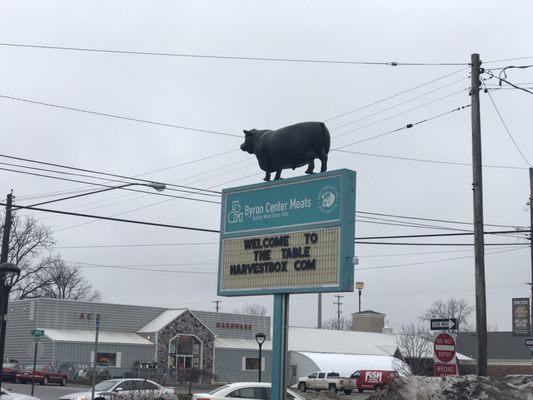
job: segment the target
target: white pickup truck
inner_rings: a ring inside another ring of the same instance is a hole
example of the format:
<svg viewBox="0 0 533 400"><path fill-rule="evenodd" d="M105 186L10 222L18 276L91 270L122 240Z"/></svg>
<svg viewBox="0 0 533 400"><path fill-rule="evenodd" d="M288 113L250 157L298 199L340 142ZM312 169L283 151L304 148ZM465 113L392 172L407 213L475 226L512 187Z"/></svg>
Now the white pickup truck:
<svg viewBox="0 0 533 400"><path fill-rule="evenodd" d="M320 372L315 372L306 377L301 377L298 381L298 387L300 391L304 392L309 389L317 391L324 390L329 390L334 393L341 391L348 395L352 393L356 388L353 380L349 378L342 378L339 373L333 372L328 372L318 371Z"/></svg>

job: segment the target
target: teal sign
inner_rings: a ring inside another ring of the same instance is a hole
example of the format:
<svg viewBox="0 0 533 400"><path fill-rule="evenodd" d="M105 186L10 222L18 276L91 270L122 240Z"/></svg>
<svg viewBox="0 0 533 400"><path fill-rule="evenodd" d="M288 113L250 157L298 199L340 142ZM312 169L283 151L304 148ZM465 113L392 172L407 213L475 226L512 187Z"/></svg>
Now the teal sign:
<svg viewBox="0 0 533 400"><path fill-rule="evenodd" d="M353 263L354 249L356 172L345 169L318 174L226 189L222 193L221 234L219 258L219 271L218 294L224 296L235 296L261 294L353 291Z"/></svg>
<svg viewBox="0 0 533 400"><path fill-rule="evenodd" d="M342 180L341 174L336 176L320 176L313 179L296 182L284 181L276 185L262 185L237 191L229 190L225 194L225 217L223 229L224 233L230 233L252 231L261 231L266 229L291 227L301 225L307 225L328 222L338 222L341 216L340 199Z"/></svg>
<svg viewBox="0 0 533 400"><path fill-rule="evenodd" d="M34 329L31 331L31 335L35 338L39 338L44 336L44 330L42 329Z"/></svg>

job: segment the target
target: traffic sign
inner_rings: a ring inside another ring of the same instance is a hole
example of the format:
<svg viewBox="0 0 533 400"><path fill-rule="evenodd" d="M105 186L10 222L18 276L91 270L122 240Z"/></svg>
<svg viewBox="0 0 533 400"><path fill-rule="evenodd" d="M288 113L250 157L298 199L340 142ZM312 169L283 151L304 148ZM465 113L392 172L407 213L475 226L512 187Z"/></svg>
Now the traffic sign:
<svg viewBox="0 0 533 400"><path fill-rule="evenodd" d="M433 330L457 330L458 328L457 318L448 318L446 319L431 319L430 324L430 329Z"/></svg>
<svg viewBox="0 0 533 400"><path fill-rule="evenodd" d="M525 339L525 346L528 347L533 347L533 338L528 338L530 339Z"/></svg>
<svg viewBox="0 0 533 400"><path fill-rule="evenodd" d="M31 335L35 338L39 338L43 336L44 336L44 330L42 329L34 329L31 331Z"/></svg>
<svg viewBox="0 0 533 400"><path fill-rule="evenodd" d="M441 363L446 364L451 363L455 363L456 355L456 340L454 335L447 333L440 333L435 336L434 345L434 361L437 363Z"/></svg>
<svg viewBox="0 0 533 400"><path fill-rule="evenodd" d="M434 374L436 377L447 376L458 376L459 374L458 368L456 364L447 364L435 363L434 368Z"/></svg>

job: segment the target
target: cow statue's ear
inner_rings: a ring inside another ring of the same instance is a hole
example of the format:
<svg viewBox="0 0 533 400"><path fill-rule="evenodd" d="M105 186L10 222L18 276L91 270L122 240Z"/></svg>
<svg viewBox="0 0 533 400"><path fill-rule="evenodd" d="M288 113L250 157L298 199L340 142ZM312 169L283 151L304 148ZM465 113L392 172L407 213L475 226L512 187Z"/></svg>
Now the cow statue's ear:
<svg viewBox="0 0 533 400"><path fill-rule="evenodd" d="M248 130L243 130L243 132L244 132L246 136L251 135L252 135L252 132Z"/></svg>

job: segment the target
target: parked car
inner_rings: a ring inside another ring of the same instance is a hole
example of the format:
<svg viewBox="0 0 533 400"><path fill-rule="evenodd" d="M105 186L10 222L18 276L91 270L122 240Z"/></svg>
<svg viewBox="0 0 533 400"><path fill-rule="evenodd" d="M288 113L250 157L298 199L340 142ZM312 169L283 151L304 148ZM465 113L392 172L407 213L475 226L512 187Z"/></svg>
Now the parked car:
<svg viewBox="0 0 533 400"><path fill-rule="evenodd" d="M35 370L35 382L41 385L47 385L50 383L55 383L59 384L63 387L67 382L67 375L54 369L53 365L45 364L37 364ZM23 369L19 370L16 375L16 380L22 383L32 382L33 378L33 365L26 365Z"/></svg>
<svg viewBox="0 0 533 400"><path fill-rule="evenodd" d="M15 393L5 389L6 388L2 388L1 391L1 399L4 400L41 400L35 397L23 394Z"/></svg>
<svg viewBox="0 0 533 400"><path fill-rule="evenodd" d="M234 383L219 387L207 393L202 393L194 394L192 400L220 400L230 398L238 398L244 400L269 400L272 398L271 391L271 384L265 382L261 383L253 382L240 382L238 383ZM290 389L287 389L287 400L305 400L302 396Z"/></svg>
<svg viewBox="0 0 533 400"><path fill-rule="evenodd" d="M176 390L174 388L164 387L150 380L131 378L133 379L113 379L100 382L95 387L95 400L119 399L122 397L133 398L137 395L142 396L150 395L150 397L159 400L177 400ZM62 396L59 400L91 400L91 391L83 392L72 393Z"/></svg>
<svg viewBox="0 0 533 400"><path fill-rule="evenodd" d="M355 389L355 382L348 378L342 378L338 372L328 372L320 371L311 374L308 376L299 378L298 383L298 387L300 391L304 392L309 389L317 391L322 390L329 390L334 393L341 391L348 395Z"/></svg>
<svg viewBox="0 0 533 400"><path fill-rule="evenodd" d="M355 382L355 385L360 393L366 390L370 390L381 391L386 385L394 380L394 379L399 377L399 373L397 371L375 370L360 370L353 373L350 378Z"/></svg>
<svg viewBox="0 0 533 400"><path fill-rule="evenodd" d="M19 364L16 360L10 359L4 359L3 368L3 376L2 374L3 380L7 381L16 382L16 375L20 368ZM8 360L12 362L7 362Z"/></svg>

